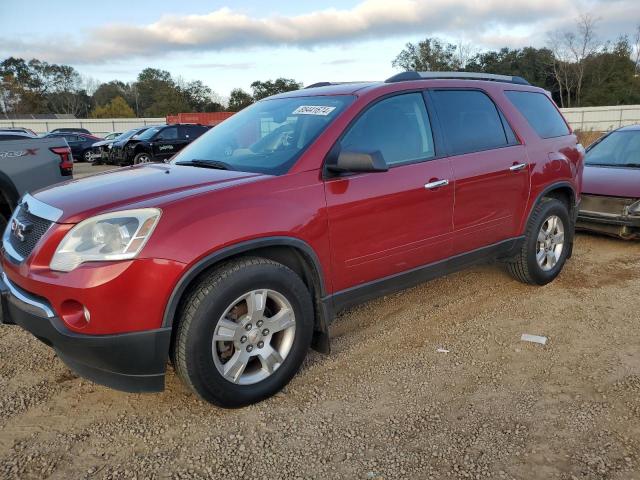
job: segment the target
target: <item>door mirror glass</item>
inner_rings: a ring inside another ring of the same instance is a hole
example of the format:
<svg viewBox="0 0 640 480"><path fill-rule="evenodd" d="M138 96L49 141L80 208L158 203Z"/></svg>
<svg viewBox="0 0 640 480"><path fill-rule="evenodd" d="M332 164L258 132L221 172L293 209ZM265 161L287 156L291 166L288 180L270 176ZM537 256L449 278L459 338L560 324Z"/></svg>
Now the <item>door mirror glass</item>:
<svg viewBox="0 0 640 480"><path fill-rule="evenodd" d="M388 167L380 151L364 152L366 151L341 151L338 155L335 163L327 166L328 170L335 173L379 172L384 172L388 171Z"/></svg>

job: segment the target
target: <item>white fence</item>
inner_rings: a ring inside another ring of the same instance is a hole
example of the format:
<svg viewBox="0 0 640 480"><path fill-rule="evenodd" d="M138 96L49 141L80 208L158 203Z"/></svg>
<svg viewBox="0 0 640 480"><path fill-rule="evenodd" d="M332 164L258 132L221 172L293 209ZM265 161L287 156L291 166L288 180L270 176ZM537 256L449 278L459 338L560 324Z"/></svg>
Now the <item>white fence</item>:
<svg viewBox="0 0 640 480"><path fill-rule="evenodd" d="M574 130L592 131L605 132L625 125L640 124L640 105L625 105L623 106L587 107L581 108L566 108L561 110Z"/></svg>
<svg viewBox="0 0 640 480"><path fill-rule="evenodd" d="M102 136L114 131L123 132L133 128L146 125L161 124L165 124L167 120L163 117L158 118L128 118L106 119L61 119L39 120L6 120L0 119L0 128L5 127L19 127L28 128L39 134L47 132L57 128L85 128L94 134Z"/></svg>
<svg viewBox="0 0 640 480"><path fill-rule="evenodd" d="M608 131L625 125L640 124L640 105L629 105L625 106L615 106L572 108L561 109L573 129L587 131ZM117 131L122 132L135 127L153 124L164 124L166 120L162 118L92 119L62 119L40 120L0 120L0 127L23 127L32 129L37 133L45 133L56 128L73 127L85 128L97 135L104 135L110 132Z"/></svg>

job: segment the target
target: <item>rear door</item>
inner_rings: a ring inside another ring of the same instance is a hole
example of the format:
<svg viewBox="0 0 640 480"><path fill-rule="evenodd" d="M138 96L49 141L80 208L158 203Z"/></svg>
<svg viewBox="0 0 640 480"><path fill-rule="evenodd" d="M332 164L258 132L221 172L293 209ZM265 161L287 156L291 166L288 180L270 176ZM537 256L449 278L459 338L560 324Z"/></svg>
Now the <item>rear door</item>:
<svg viewBox="0 0 640 480"><path fill-rule="evenodd" d="M370 106L348 127L337 148L343 151L380 151L389 167L387 172L365 173L329 178L325 182L332 256L333 288L338 291L376 280L448 257L451 251L451 242L453 203L453 188L451 167L447 158L443 158L435 147L431 121L421 92L411 92L385 98Z"/></svg>
<svg viewBox="0 0 640 480"><path fill-rule="evenodd" d="M83 146L82 138L77 135L71 133L67 133L63 135L66 140L71 150L74 157L76 158L80 158L82 154Z"/></svg>
<svg viewBox="0 0 640 480"><path fill-rule="evenodd" d="M454 254L470 251L517 236L521 220L526 208L530 185L529 165L525 148L517 139L506 119L486 92L476 89L439 89L430 91L450 157L455 183L455 206L453 218L454 232Z"/></svg>

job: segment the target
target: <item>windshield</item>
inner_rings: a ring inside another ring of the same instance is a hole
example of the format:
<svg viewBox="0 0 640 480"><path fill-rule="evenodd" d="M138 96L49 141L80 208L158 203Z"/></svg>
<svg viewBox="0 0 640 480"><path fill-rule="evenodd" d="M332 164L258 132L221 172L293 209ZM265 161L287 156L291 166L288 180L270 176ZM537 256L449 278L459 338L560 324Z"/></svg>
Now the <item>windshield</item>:
<svg viewBox="0 0 640 480"><path fill-rule="evenodd" d="M171 163L208 162L217 163L227 169L276 175L285 174L310 144L337 116L355 98L351 96L315 96L311 97L284 98L261 101L243 110L209 131L176 155Z"/></svg>
<svg viewBox="0 0 640 480"><path fill-rule="evenodd" d="M147 140L154 136L160 129L160 127L155 127L145 130L144 132L137 135L136 134L136 139Z"/></svg>
<svg viewBox="0 0 640 480"><path fill-rule="evenodd" d="M617 131L610 134L601 141L592 147L586 154L585 163L588 165L622 167L640 167L640 130L629 130L627 131Z"/></svg>

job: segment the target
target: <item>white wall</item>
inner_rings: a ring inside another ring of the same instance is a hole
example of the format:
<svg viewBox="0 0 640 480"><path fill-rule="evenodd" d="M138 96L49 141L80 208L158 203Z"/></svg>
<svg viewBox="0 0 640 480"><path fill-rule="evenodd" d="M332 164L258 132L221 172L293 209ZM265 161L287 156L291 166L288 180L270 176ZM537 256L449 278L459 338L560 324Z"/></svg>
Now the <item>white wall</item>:
<svg viewBox="0 0 640 480"><path fill-rule="evenodd" d="M22 127L31 129L38 134L48 132L56 128L75 127L85 128L94 134L101 136L114 131L123 132L132 128L146 125L159 124L165 124L167 120L163 117L158 118L130 118L108 119L62 119L40 120L4 120L0 119L0 127Z"/></svg>
<svg viewBox="0 0 640 480"><path fill-rule="evenodd" d="M580 108L566 108L561 110L574 130L593 131L608 131L623 126L635 124L640 124L640 105L627 105L623 106L588 107Z"/></svg>

